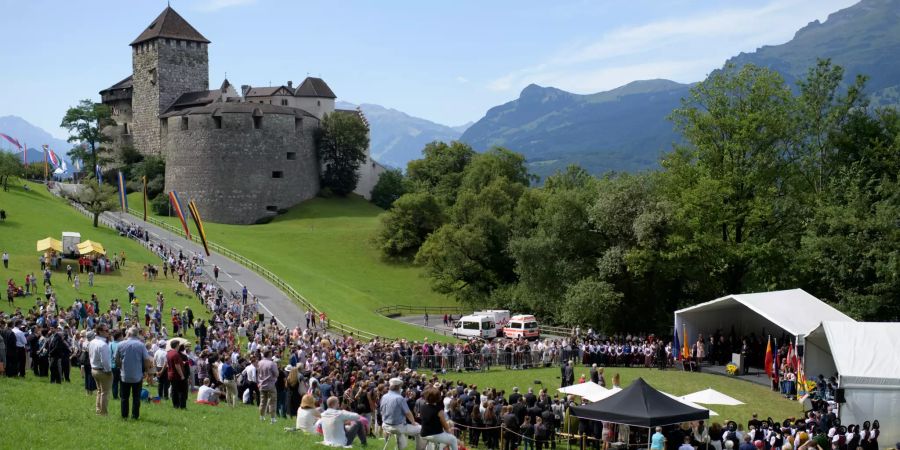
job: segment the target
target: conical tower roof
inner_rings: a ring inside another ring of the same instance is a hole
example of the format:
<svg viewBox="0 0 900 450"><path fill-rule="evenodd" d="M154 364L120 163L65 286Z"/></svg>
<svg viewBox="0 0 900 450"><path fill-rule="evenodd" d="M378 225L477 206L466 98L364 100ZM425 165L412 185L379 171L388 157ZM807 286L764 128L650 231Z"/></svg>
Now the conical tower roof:
<svg viewBox="0 0 900 450"><path fill-rule="evenodd" d="M135 45L147 41L159 38L168 38L207 43L211 43L173 9L168 6L130 45Z"/></svg>

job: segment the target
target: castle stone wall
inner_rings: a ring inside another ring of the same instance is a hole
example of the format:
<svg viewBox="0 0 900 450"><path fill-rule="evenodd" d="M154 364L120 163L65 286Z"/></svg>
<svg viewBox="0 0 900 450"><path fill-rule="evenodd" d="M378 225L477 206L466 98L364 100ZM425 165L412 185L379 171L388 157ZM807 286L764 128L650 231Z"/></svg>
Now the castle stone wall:
<svg viewBox="0 0 900 450"><path fill-rule="evenodd" d="M292 109L282 108L286 113L262 113L260 128L255 130L253 112L222 112L233 105L223 106L216 105L188 111L184 114L167 115L163 138L167 161L165 189L178 191L184 202L193 197L203 219L214 222L236 224L251 224L262 218L275 215L278 210L288 208L317 195L320 186L317 154L315 150L314 133L319 120L308 116L303 117L295 116ZM221 129L217 128L213 113L221 116ZM281 172L281 178L272 178L275 171ZM187 130L183 130L183 118L187 118ZM270 105L260 105L263 110L272 109ZM242 109L249 104L239 104Z"/></svg>
<svg viewBox="0 0 900 450"><path fill-rule="evenodd" d="M135 147L143 154L160 154L162 150L160 134L160 125L158 117L183 93L209 89L208 60L208 46L204 43L164 38L133 45L133 111L134 129L133 138Z"/></svg>

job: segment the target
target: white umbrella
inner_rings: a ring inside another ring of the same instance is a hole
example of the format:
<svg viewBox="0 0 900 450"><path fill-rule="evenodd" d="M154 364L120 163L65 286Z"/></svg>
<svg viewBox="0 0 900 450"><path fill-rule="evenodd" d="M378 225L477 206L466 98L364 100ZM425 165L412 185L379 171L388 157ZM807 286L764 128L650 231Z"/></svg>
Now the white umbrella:
<svg viewBox="0 0 900 450"><path fill-rule="evenodd" d="M585 398L591 401L592 396L602 395L606 393L607 389L591 381L583 383L575 384L559 389L558 392L570 395L573 395Z"/></svg>
<svg viewBox="0 0 900 450"><path fill-rule="evenodd" d="M697 404L690 401L685 400L681 397L676 396L665 392L661 392L664 394L688 406L698 409L704 410L708 410L710 416L718 416L718 413L703 406Z"/></svg>
<svg viewBox="0 0 900 450"><path fill-rule="evenodd" d="M611 396L621 391L623 389L616 387L612 387L614 388L607 389L603 392L599 392L591 393L583 397L590 402L596 402L602 400Z"/></svg>
<svg viewBox="0 0 900 450"><path fill-rule="evenodd" d="M680 397L684 400L701 404L716 404L733 406L745 404L744 403L734 398L710 388L690 394Z"/></svg>

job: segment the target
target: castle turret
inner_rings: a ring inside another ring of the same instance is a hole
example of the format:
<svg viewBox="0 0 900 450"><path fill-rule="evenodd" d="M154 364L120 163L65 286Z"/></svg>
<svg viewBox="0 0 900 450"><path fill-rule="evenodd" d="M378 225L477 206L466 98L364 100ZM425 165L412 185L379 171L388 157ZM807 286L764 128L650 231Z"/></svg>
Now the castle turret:
<svg viewBox="0 0 900 450"><path fill-rule="evenodd" d="M167 7L131 44L133 57L133 138L135 149L144 154L160 154L162 149L160 141L160 116L174 101L187 92L204 91L209 89L208 50L209 41L176 12L171 7Z"/></svg>
<svg viewBox="0 0 900 450"><path fill-rule="evenodd" d="M334 112L335 108L335 100L336 96L322 78L308 77L294 90L295 106L312 114L321 119L327 114Z"/></svg>

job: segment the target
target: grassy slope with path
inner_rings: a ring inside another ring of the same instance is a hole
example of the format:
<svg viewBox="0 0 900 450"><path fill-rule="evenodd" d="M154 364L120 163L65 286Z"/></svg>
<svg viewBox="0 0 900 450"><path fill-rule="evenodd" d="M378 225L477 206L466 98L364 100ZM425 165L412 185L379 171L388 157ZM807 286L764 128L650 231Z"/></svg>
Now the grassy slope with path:
<svg viewBox="0 0 900 450"><path fill-rule="evenodd" d="M712 388L743 401L745 405L734 406L710 405L708 406L720 416L710 418L714 422L723 423L730 420L746 424L753 413L758 413L761 418L771 417L779 421L789 417L796 417L802 414L801 407L797 402L788 400L762 386L745 381L708 373L691 373L678 370L661 371L653 369L612 367L605 370L606 385L611 387L613 375L619 372L622 387L627 387L634 379L641 377L654 388L675 395L684 395L708 388ZM550 395L554 394L559 386L560 369L555 367L538 369L520 370L493 369L484 373L448 374L444 376L448 379L460 379L469 384L477 384L479 388L493 387L511 392L513 387L519 387L522 393L529 387L534 387L536 392L542 385L532 384L538 380L547 388ZM576 379L583 374L588 378L590 368L578 366L575 371Z"/></svg>
<svg viewBox="0 0 900 450"><path fill-rule="evenodd" d="M262 265L284 279L311 302L326 312L329 317L381 336L421 339L427 335L433 340L441 336L372 313L375 308L391 305L438 306L455 305L452 300L431 290L420 268L411 265L384 261L371 243L371 239L378 225L378 216L383 210L358 197L325 199L318 198L302 203L265 225L230 225L205 223L208 238ZM129 195L131 205L141 206L140 194ZM160 217L174 225L181 226L176 218Z"/></svg>
<svg viewBox="0 0 900 450"><path fill-rule="evenodd" d="M94 240L102 244L110 254L124 251L127 259L126 267L122 270L108 274L95 276L93 288L89 287L87 274L80 274L81 285L78 291L66 279L65 264L71 264L77 273L77 261L64 259L61 268L53 273L51 280L60 306L69 307L76 298L90 299L91 292L97 294L103 312L108 310L109 300L119 298L124 312L129 312L127 287L130 282L135 284L137 297L141 302L141 318L146 301L155 302L155 292L162 292L166 300L166 310L175 305L180 310L189 305L198 317L209 317L205 308L201 307L188 288L176 280L160 278L152 282L144 281L142 267L148 263L159 264L161 260L135 241L121 237L113 230L103 227L93 228L90 218L77 212L64 201L50 194L42 184L29 183L30 190L26 191L18 184L11 186L9 192L0 192L0 207L7 212L7 221L0 223L0 251L10 252L10 269L0 268L4 286L0 310L10 312L20 306L24 312L35 305L36 296L17 297L11 307L6 300L5 289L6 281L12 277L18 286L24 284L25 273L33 273L39 277L38 286L41 300L44 294L36 241L49 236L60 240L62 231L73 231L81 233L82 240ZM164 310L163 317L171 334L172 329L168 312Z"/></svg>

